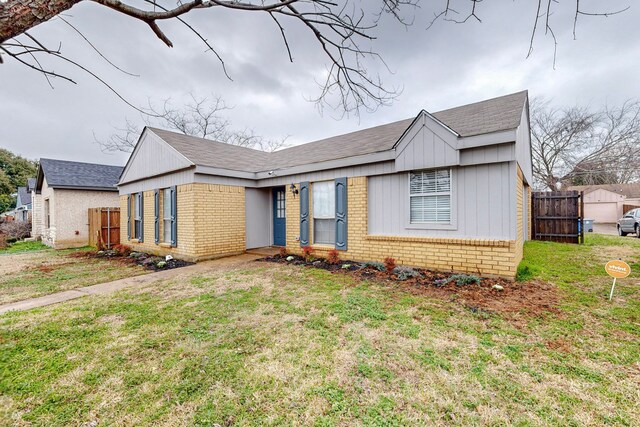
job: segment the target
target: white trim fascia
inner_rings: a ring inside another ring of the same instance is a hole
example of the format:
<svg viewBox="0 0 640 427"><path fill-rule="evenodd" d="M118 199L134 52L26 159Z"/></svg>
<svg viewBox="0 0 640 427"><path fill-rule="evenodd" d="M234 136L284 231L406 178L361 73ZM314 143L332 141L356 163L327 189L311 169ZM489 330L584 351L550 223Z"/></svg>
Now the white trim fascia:
<svg viewBox="0 0 640 427"><path fill-rule="evenodd" d="M256 172L254 179L263 179L286 176L304 173L356 166L358 165L375 163L393 160L396 158L396 152L393 149L361 155L342 158L315 163L306 164L279 169L275 169L273 176L266 172Z"/></svg>
<svg viewBox="0 0 640 427"><path fill-rule="evenodd" d="M459 149L475 148L476 147L496 145L516 141L517 129L518 128L509 130L494 132L485 134L461 138L459 141Z"/></svg>

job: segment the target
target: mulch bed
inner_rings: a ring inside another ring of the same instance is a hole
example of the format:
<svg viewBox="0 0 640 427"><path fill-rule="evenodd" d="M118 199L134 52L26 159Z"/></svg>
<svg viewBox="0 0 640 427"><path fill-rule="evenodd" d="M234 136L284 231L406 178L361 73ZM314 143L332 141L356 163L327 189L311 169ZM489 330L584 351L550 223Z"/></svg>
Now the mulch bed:
<svg viewBox="0 0 640 427"><path fill-rule="evenodd" d="M104 258L109 259L126 264L137 264L149 270L160 271L193 265L194 263L172 258L168 260L164 257L160 257L141 252L135 252L111 250L97 251L90 250L88 251L79 251L70 253L67 256L75 258Z"/></svg>
<svg viewBox="0 0 640 427"><path fill-rule="evenodd" d="M395 274L379 270L365 263L341 260L339 264L330 264L324 259L307 260L297 255L276 255L263 258L262 261L288 264L323 269L339 274L346 274L360 280L370 280L396 286L414 295L423 295L455 302L474 312L484 312L517 315L522 314L535 317L550 313L558 313L558 293L555 285L537 280L522 282L493 277L477 277L479 283L474 281L475 276L417 268L412 268L418 275L402 280Z"/></svg>

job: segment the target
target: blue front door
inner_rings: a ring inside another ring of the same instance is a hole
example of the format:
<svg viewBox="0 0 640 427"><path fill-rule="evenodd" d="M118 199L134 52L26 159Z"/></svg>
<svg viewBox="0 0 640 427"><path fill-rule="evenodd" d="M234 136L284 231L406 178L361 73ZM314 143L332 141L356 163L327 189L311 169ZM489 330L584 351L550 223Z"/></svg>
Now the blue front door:
<svg viewBox="0 0 640 427"><path fill-rule="evenodd" d="M273 244L276 246L286 246L286 215L285 192L285 187L276 187L272 189L273 207Z"/></svg>

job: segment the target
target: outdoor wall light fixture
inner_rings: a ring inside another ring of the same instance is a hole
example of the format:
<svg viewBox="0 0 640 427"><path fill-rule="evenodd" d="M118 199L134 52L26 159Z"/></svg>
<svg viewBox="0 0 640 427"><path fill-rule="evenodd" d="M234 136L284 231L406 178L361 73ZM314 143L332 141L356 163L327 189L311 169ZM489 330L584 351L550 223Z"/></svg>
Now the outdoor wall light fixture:
<svg viewBox="0 0 640 427"><path fill-rule="evenodd" d="M293 195L294 199L296 195L299 194L299 191L294 183L293 182L290 186L290 190Z"/></svg>

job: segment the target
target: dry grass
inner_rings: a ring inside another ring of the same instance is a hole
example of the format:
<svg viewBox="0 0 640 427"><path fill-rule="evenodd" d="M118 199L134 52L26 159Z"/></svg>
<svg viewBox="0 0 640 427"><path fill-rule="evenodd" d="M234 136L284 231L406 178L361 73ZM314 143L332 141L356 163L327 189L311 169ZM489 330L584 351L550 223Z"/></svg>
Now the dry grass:
<svg viewBox="0 0 640 427"><path fill-rule="evenodd" d="M0 424L80 425L94 421L99 425L386 425L637 425L640 421L640 335L637 298L629 298L610 304L598 293L566 276L561 281L561 312L538 317L471 312L459 304L378 284L354 281L347 276L311 269L253 262L242 267L229 267L192 277L183 276L135 290L73 302L28 313L16 313L0 317L0 373ZM551 264L537 264L537 247L527 255L540 276L555 274ZM582 257L596 257L597 247L584 246ZM564 255L567 264L575 254L573 248Z"/></svg>
<svg viewBox="0 0 640 427"><path fill-rule="evenodd" d="M72 256L79 250L66 250L62 251L44 250L42 251L0 255L0 271L4 272L0 277L0 304L4 304L53 293L139 275L149 273L141 267L133 264L119 262L115 259L79 257Z"/></svg>

